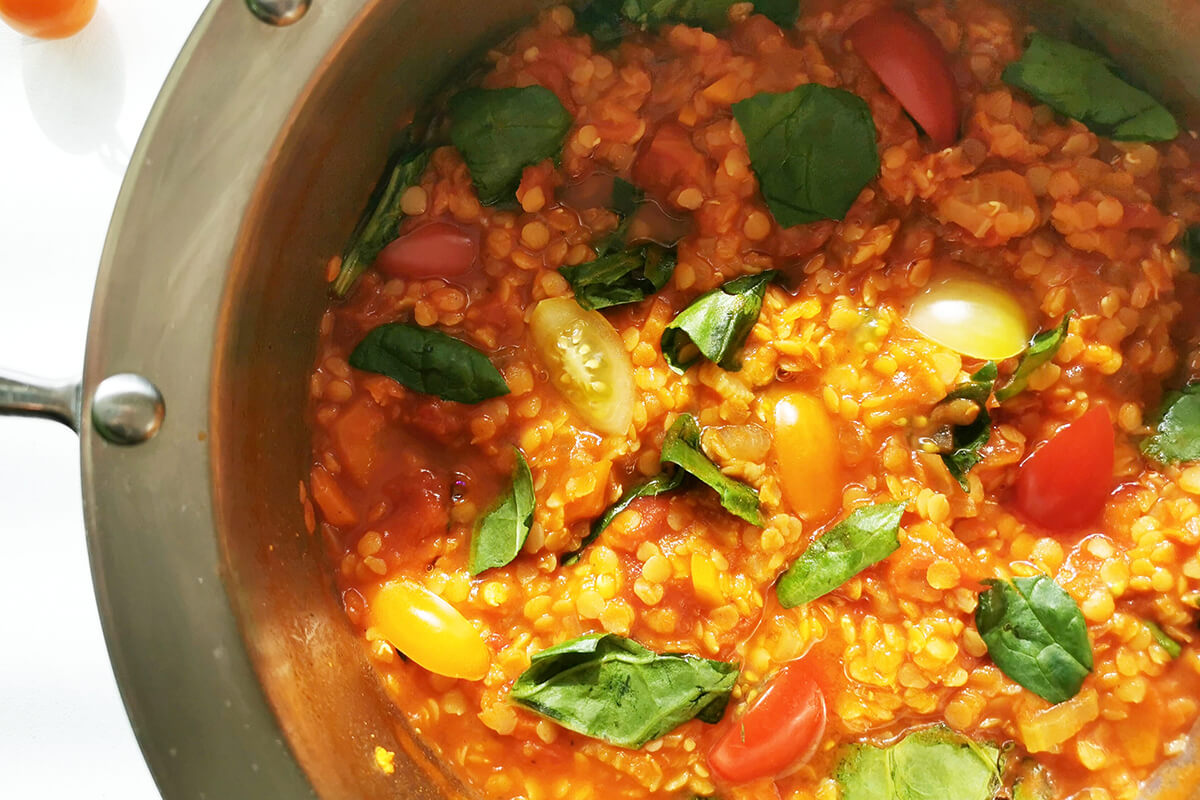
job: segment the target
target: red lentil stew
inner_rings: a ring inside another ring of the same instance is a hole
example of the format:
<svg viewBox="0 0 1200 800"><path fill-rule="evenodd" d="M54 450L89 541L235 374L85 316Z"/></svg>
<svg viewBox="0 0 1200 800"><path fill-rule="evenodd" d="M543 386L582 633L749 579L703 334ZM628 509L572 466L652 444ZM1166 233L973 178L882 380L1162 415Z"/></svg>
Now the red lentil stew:
<svg viewBox="0 0 1200 800"><path fill-rule="evenodd" d="M1106 56L1033 28L991 0L922 0L896 9L876 0L596 0L580 10L556 6L489 55L482 79L436 102L393 159L345 253L328 264L334 299L320 326L319 358L311 379L314 461L300 500L328 550L346 608L391 698L424 742L483 796L497 798L1132 799L1155 768L1184 749L1200 703L1200 314L1200 206L1200 150L1163 105L1122 77ZM392 753L377 749L378 769L392 771Z"/></svg>

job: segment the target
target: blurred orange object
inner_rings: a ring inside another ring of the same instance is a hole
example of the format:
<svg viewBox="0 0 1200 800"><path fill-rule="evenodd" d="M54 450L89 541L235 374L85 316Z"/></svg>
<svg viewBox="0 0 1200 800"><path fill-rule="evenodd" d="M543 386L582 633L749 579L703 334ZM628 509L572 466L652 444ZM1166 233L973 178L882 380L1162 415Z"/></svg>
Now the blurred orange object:
<svg viewBox="0 0 1200 800"><path fill-rule="evenodd" d="M65 38L79 32L93 18L98 0L0 0L0 18L20 33L35 37L47 39Z"/></svg>

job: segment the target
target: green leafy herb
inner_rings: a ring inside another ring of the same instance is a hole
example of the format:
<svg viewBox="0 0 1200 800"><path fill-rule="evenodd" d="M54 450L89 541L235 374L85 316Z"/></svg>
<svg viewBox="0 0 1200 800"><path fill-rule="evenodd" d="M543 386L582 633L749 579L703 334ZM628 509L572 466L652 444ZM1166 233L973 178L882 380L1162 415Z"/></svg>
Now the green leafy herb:
<svg viewBox="0 0 1200 800"><path fill-rule="evenodd" d="M741 349L758 319L767 285L776 275L776 271L769 271L756 275L744 276L730 281L700 296L676 316L663 332L660 344L667 363L678 372L685 371L703 356L717 363L723 370L736 371L741 369Z"/></svg>
<svg viewBox="0 0 1200 800"><path fill-rule="evenodd" d="M1146 619L1144 622L1149 629L1155 642L1165 650L1172 659L1178 658L1182 652L1182 645L1167 634L1159 625L1154 622Z"/></svg>
<svg viewBox="0 0 1200 800"><path fill-rule="evenodd" d="M1013 373L1006 382L995 391L996 401L1003 403L1020 393L1026 388L1031 375L1052 359L1066 337L1072 312L1067 312L1058 326L1050 330L1041 332L1034 336Z"/></svg>
<svg viewBox="0 0 1200 800"><path fill-rule="evenodd" d="M575 16L576 29L581 33L589 35L599 44L609 44L619 41L628 33L629 27L621 13L623 0L593 0L578 11Z"/></svg>
<svg viewBox="0 0 1200 800"><path fill-rule="evenodd" d="M626 18L643 27L654 27L668 23L680 23L698 26L714 32L727 27L730 7L742 0L623 0L622 12ZM755 11L768 17L781 26L789 26L795 23L799 10L799 0L754 0Z"/></svg>
<svg viewBox="0 0 1200 800"><path fill-rule="evenodd" d="M759 508L759 498L757 492L747 485L725 475L703 453L700 446L700 428L695 418L688 414L681 414L668 431L663 443L660 459L663 464L674 464L701 481L718 493L722 506L733 514L750 523L762 527L763 521Z"/></svg>
<svg viewBox="0 0 1200 800"><path fill-rule="evenodd" d="M953 426L951 434L951 450L940 456L952 475L964 490L969 490L968 472L982 459L981 449L987 444L992 431L991 417L986 404L999 373L995 362L987 362L964 383L953 391L942 401L942 405L961 400L967 400L977 405L978 412L970 423Z"/></svg>
<svg viewBox="0 0 1200 800"><path fill-rule="evenodd" d="M991 744L977 743L941 726L916 731L891 746L881 748L866 744L855 745L838 765L836 778L842 789L842 800L992 800L1000 789L999 749Z"/></svg>
<svg viewBox="0 0 1200 800"><path fill-rule="evenodd" d="M755 0L754 7L756 12L767 17L782 28L789 28L795 24L799 16L799 0Z"/></svg>
<svg viewBox="0 0 1200 800"><path fill-rule="evenodd" d="M1189 260L1189 271L1193 273L1200 273L1200 224L1187 226L1180 241L1180 245Z"/></svg>
<svg viewBox="0 0 1200 800"><path fill-rule="evenodd" d="M339 297L345 297L358 278L372 263L385 246L396 238L400 220L403 214L400 208L400 199L407 189L419 183L429 161L429 152L423 150L416 152L405 152L397 156L376 188L343 256L341 267L331 289Z"/></svg>
<svg viewBox="0 0 1200 800"><path fill-rule="evenodd" d="M879 168L875 126L866 102L852 93L815 84L807 84L783 94L760 93L733 105L733 113L746 139L752 167L757 176L765 200L776 221L784 227L826 219L842 219L870 180L877 175Z"/></svg>
<svg viewBox="0 0 1200 800"><path fill-rule="evenodd" d="M654 245L648 245L635 250L614 253L580 265L560 267L559 271L571 285L577 302L585 309L598 309L640 301L661 289L668 282L676 264L674 253Z"/></svg>
<svg viewBox="0 0 1200 800"><path fill-rule="evenodd" d="M1176 138L1180 130L1171 113L1147 93L1131 85L1120 77L1114 64L1104 56L1040 33L1033 33L1023 56L1004 69L1003 78L1005 82L1024 90L1055 110L1082 123L1095 133L1115 140L1166 141Z"/></svg>
<svg viewBox="0 0 1200 800"><path fill-rule="evenodd" d="M639 748L694 717L711 724L720 721L739 671L737 665L683 654L658 654L629 639L613 634L592 634L562 643L532 656L530 667L516 680L509 694L512 700L573 731L627 748Z"/></svg>
<svg viewBox="0 0 1200 800"><path fill-rule="evenodd" d="M782 606L790 608L805 604L825 595L867 568L885 559L899 548L898 531L904 508L904 503L894 502L867 506L857 509L811 544L801 557L784 572L776 585L776 593Z"/></svg>
<svg viewBox="0 0 1200 800"><path fill-rule="evenodd" d="M618 215L620 222L612 232L593 245L595 252L601 257L622 249L625 245L626 238L635 212L644 199L644 193L636 186L620 178L614 178L610 207Z"/></svg>
<svg viewBox="0 0 1200 800"><path fill-rule="evenodd" d="M382 374L413 390L461 403L475 403L509 393L509 389L502 375L483 353L464 343L443 333L410 324L388 323L372 329L355 348L349 359L350 365L361 370Z"/></svg>
<svg viewBox="0 0 1200 800"><path fill-rule="evenodd" d="M992 587L980 595L975 617L977 629L987 646L990 659L1012 680L1051 703L1060 703L1076 695L1093 666L1093 655L1084 618L1078 606L1066 591L1044 574L1032 577L984 581Z"/></svg>
<svg viewBox="0 0 1200 800"><path fill-rule="evenodd" d="M499 89L467 89L450 99L449 108L452 121L450 138L466 162L481 202L488 206L511 197L519 182L523 169L559 154L565 135L574 120L552 91L537 85L519 88Z"/></svg>
<svg viewBox="0 0 1200 800"><path fill-rule="evenodd" d="M469 567L472 575L476 575L487 569L507 565L520 553L531 528L535 503L531 472L523 454L515 448L516 466L511 484L491 508L476 521L471 541Z"/></svg>
<svg viewBox="0 0 1200 800"><path fill-rule="evenodd" d="M1166 395L1158 415L1155 432L1142 442L1141 448L1146 455L1162 464L1169 464L1200 460L1200 382L1188 384L1180 392L1171 392Z"/></svg>
<svg viewBox="0 0 1200 800"><path fill-rule="evenodd" d="M625 510L638 498L656 496L677 489L681 484L686 473L682 470L676 470L670 474L661 473L629 489L593 523L588 533L576 549L565 554L560 559L560 563L564 565L572 564L578 561L584 549L594 542L619 514Z"/></svg>
<svg viewBox="0 0 1200 800"><path fill-rule="evenodd" d="M700 447L700 429L694 417L684 414L677 419L666 435L659 463L665 468L663 472L629 489L593 523L588 533L575 550L565 554L560 559L560 563L567 565L578 561L583 550L598 538L614 519L638 498L655 496L673 491L682 485L686 476L690 475L700 480L717 492L725 509L751 523L762 526L758 495L752 488L723 474L703 453Z"/></svg>

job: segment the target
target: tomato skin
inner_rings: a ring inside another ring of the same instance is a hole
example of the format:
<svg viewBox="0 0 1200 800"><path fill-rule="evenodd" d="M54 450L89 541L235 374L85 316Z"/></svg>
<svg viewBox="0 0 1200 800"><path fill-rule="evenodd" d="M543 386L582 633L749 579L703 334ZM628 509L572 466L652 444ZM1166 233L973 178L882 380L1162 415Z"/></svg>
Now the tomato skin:
<svg viewBox="0 0 1200 800"><path fill-rule="evenodd" d="M1082 416L1061 429L1020 464L1015 487L1015 502L1018 511L1029 520L1048 529L1061 531L1077 529L1093 521L1101 512L1113 489L1114 445L1113 429L1106 407L1099 405L1091 408Z"/></svg>
<svg viewBox="0 0 1200 800"><path fill-rule="evenodd" d="M0 18L20 33L37 38L50 39L64 38L79 32L93 18L98 0L0 0Z"/></svg>
<svg viewBox="0 0 1200 800"><path fill-rule="evenodd" d="M823 693L808 664L795 660L783 668L772 678L767 687L740 719L728 721L725 731L709 753L709 763L716 775L729 783L744 783L761 778L777 776L801 765L812 756L820 742L826 726L826 706Z"/></svg>
<svg viewBox="0 0 1200 800"><path fill-rule="evenodd" d="M950 146L957 140L961 116L961 106L956 83L943 47L931 30L904 12L888 8L870 14L853 25L845 34L855 50L891 93L929 136L938 149Z"/></svg>
<svg viewBox="0 0 1200 800"><path fill-rule="evenodd" d="M409 279L420 279L458 276L469 270L476 262L479 252L479 243L477 235L449 222L435 221L423 225L401 236L386 246L380 253L375 263L377 269L391 277Z"/></svg>

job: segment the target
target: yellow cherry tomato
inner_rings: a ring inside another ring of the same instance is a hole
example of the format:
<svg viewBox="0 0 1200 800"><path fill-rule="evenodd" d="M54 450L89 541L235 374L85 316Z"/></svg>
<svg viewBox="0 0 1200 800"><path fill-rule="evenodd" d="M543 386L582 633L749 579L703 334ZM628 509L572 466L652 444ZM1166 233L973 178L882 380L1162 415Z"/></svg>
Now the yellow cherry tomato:
<svg viewBox="0 0 1200 800"><path fill-rule="evenodd" d="M20 33L38 38L51 39L63 38L73 35L83 28L93 17L97 6L97 0L0 0L0 18Z"/></svg>
<svg viewBox="0 0 1200 800"><path fill-rule="evenodd" d="M816 521L827 519L840 505L843 482L841 452L833 422L823 402L812 396L800 393L785 393L774 398L773 417L773 451L784 498L796 514L805 520Z"/></svg>
<svg viewBox="0 0 1200 800"><path fill-rule="evenodd" d="M617 435L626 433L632 421L635 388L632 363L620 336L606 318L597 311L583 309L572 298L551 298L542 301L535 307L530 322L531 335L536 349L550 374L552 384L587 422L603 433Z"/></svg>
<svg viewBox="0 0 1200 800"><path fill-rule="evenodd" d="M430 671L448 677L477 681L486 675L490 666L491 654L481 634L460 612L438 595L416 583L401 579L387 582L368 597L368 625L381 637L414 662Z"/></svg>
<svg viewBox="0 0 1200 800"><path fill-rule="evenodd" d="M971 358L1000 361L1025 351L1031 334L1030 324L1023 308L1011 294L993 285L965 278L950 278L931 285L913 300L906 317L908 323L926 338Z"/></svg>
<svg viewBox="0 0 1200 800"><path fill-rule="evenodd" d="M710 605L717 606L724 603L725 599L720 586L720 576L717 569L710 559L700 553L692 553L690 559L690 571L692 584L697 596Z"/></svg>

